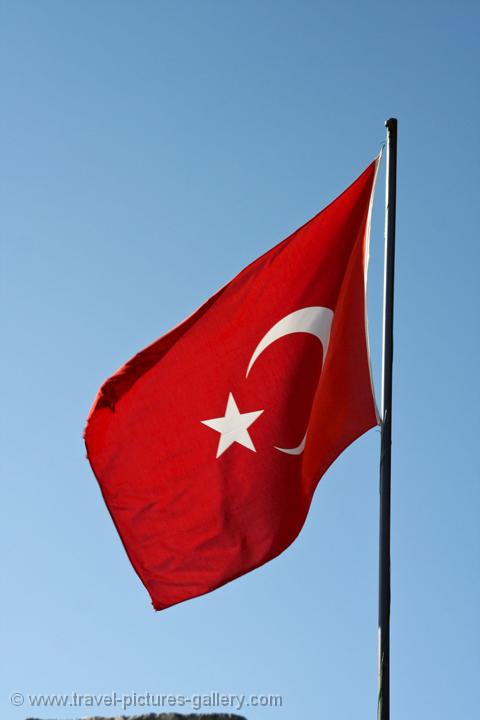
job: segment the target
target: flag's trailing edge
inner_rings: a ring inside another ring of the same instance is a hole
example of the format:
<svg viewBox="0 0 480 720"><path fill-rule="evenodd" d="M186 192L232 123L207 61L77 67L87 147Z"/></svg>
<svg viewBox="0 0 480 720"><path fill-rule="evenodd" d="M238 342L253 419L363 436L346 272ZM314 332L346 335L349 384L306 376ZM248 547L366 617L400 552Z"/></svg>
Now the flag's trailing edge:
<svg viewBox="0 0 480 720"><path fill-rule="evenodd" d="M85 436L88 457L108 508L134 568L148 590L155 608L162 609L212 590L276 557L296 538L304 523L317 483L330 465L349 444L379 422L373 391L366 327L366 276L372 201L379 156L346 191L297 231L249 265L178 326L135 356L101 387L88 419Z"/></svg>

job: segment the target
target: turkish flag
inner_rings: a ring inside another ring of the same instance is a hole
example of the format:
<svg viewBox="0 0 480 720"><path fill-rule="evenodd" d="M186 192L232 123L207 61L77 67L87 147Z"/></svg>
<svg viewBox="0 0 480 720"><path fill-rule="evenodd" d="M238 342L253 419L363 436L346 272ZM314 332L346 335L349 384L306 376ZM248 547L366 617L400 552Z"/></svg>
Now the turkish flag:
<svg viewBox="0 0 480 720"><path fill-rule="evenodd" d="M334 202L278 245L253 262L182 323L131 359L101 387L89 416L85 436L88 457L112 517L133 565L158 610L210 591L276 557L295 539L305 520L317 484L331 463L351 442L378 423L371 378L366 330L365 283L370 213L378 159Z"/></svg>

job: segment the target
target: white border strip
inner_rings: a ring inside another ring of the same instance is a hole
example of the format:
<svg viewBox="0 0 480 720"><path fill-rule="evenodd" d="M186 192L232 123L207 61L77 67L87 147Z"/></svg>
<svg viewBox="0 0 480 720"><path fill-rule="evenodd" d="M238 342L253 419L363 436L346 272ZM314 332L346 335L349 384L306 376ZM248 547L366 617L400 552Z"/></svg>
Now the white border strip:
<svg viewBox="0 0 480 720"><path fill-rule="evenodd" d="M375 390L373 381L368 324L368 304L367 297L368 275L368 270L370 255L370 247L371 225L372 214L375 191L379 168L383 153L383 145L375 161L376 165L375 172L370 199L365 234L364 280L364 286L365 290L364 299L365 329L368 362L371 386L372 394L374 402L374 406L378 425L381 426L381 419L375 394Z"/></svg>

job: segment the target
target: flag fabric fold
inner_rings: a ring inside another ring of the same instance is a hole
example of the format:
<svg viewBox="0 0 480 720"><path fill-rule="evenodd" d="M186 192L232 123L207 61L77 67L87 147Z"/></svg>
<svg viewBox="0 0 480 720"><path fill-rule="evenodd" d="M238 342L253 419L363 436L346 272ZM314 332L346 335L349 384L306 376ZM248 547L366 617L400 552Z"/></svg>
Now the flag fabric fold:
<svg viewBox="0 0 480 720"><path fill-rule="evenodd" d="M366 328L365 278L370 216L378 158L334 201L293 234L245 268L181 324L135 356L102 386L90 413L85 432L86 451L106 503L130 559L158 610L210 591L276 557L296 538L304 522L317 484L331 463L351 442L378 423L371 379Z"/></svg>

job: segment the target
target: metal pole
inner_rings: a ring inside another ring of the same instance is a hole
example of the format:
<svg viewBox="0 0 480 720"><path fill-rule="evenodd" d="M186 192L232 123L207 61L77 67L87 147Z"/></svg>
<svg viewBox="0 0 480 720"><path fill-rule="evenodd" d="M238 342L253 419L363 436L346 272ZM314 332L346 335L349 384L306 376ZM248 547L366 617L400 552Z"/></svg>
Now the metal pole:
<svg viewBox="0 0 480 720"><path fill-rule="evenodd" d="M391 449L392 427L392 382L393 348L394 283L396 199L397 151L397 119L391 118L385 122L387 130L386 206L385 225L384 294L383 321L381 433L380 480L379 564L379 677L378 720L389 720L390 715L390 558L391 494Z"/></svg>

